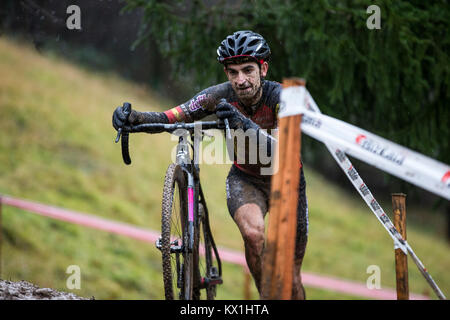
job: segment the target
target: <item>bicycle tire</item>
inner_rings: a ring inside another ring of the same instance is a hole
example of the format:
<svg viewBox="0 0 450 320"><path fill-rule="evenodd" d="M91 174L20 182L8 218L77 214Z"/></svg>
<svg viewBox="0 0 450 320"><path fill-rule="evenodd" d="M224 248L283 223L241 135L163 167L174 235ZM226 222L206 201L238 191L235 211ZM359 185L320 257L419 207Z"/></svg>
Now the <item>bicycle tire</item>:
<svg viewBox="0 0 450 320"><path fill-rule="evenodd" d="M203 205L199 203L198 211L199 213L196 220L197 222L194 233L195 239L193 253L192 258L193 256L194 279L192 300L201 300L202 296L201 289L205 289L206 299L209 300L214 300L216 293L216 285L205 282L212 278L213 258L213 250L210 235L205 227L205 223L207 223L203 210ZM202 252L200 252L200 244L202 247Z"/></svg>
<svg viewBox="0 0 450 320"><path fill-rule="evenodd" d="M176 164L170 164L167 170L164 183L162 207L162 225L161 244L163 275L164 288L166 300L172 300L176 299L185 300L191 300L193 291L194 271L194 265L193 252L189 252L188 247L188 242L187 221L188 217L187 200L187 185L186 176L181 167ZM173 252L174 245L179 245L178 253Z"/></svg>
<svg viewBox="0 0 450 320"><path fill-rule="evenodd" d="M198 268L201 274L205 276L206 278L210 278L211 276L210 272L213 265L212 251L212 247L211 242L209 236L205 227L205 214L202 203L199 203L199 217L200 215L199 224L199 241L203 246L203 254L199 256ZM206 292L206 300L214 300L216 293L216 285L203 284Z"/></svg>

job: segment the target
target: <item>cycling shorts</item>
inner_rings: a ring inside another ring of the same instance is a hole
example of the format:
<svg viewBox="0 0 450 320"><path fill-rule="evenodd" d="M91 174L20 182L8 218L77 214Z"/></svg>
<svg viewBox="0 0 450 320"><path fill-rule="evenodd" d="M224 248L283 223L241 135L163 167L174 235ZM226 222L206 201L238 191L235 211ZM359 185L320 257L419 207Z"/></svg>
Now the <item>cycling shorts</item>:
<svg viewBox="0 0 450 320"><path fill-rule="evenodd" d="M226 179L227 206L230 214L234 220L234 215L237 209L246 204L252 203L258 205L264 217L269 210L271 187L271 176L254 176L244 172L239 169L233 164ZM299 189L299 195L297 209L297 215L296 258L303 258L304 253L306 246L308 231L308 207L306 195L306 185L303 170L301 166Z"/></svg>

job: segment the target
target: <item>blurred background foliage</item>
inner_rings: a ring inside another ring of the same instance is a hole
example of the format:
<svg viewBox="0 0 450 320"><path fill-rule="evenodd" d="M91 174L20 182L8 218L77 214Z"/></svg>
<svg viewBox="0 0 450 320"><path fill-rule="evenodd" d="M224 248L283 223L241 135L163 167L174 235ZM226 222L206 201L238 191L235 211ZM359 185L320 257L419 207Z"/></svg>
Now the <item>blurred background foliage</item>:
<svg viewBox="0 0 450 320"><path fill-rule="evenodd" d="M307 86L323 112L371 131L445 162L450 162L450 151L447 137L450 136L450 112L447 104L450 97L450 36L450 12L447 1L311 1L160 1L127 0L126 11L140 9L144 12L137 43L147 43L155 38L161 53L172 63L175 74L193 77L196 90L225 79L222 70L217 65L215 52L221 40L238 29L250 29L263 35L270 44L273 54L269 76L272 80L281 81L284 77L299 76L307 79ZM365 9L374 3L381 8L381 30L369 30L365 24L369 16Z"/></svg>
<svg viewBox="0 0 450 320"><path fill-rule="evenodd" d="M448 105L450 94L450 35L450 9L446 0L422 1L389 0L371 1L355 0L282 1L202 0L181 1L131 0L78 1L60 0L22 1L6 0L0 4L1 30L31 37L39 50L52 50L62 53L65 57L101 70L115 70L126 78L146 83L163 95L172 99L174 105L185 101L202 88L227 80L216 60L216 50L221 40L236 30L251 29L263 35L269 43L273 54L268 76L269 80L282 81L284 77L296 76L305 78L310 92L324 113L360 127L446 163L450 163L450 109ZM369 185L385 194L401 191L409 194L411 200L431 204L437 207L448 206L448 202L354 159L356 166ZM345 188L352 189L324 146L305 136L303 158L306 163ZM82 12L82 31L69 30L65 27L66 9L69 4L78 4ZM374 3L381 8L381 29L368 30L366 23L370 15L365 9ZM151 110L153 106L142 106L140 110Z"/></svg>
<svg viewBox="0 0 450 320"><path fill-rule="evenodd" d="M240 29L253 29L267 38L273 52L268 79L278 81L291 76L304 77L311 93L323 112L358 126L444 162L450 164L449 138L449 10L448 1L255 1L19 0L1 0L0 5L0 122L6 133L0 141L0 192L76 210L103 215L109 218L155 229L160 225L159 213L163 176L169 159L167 135L132 137L133 166L125 169L117 145L112 144L115 134L110 122L113 109L128 100L139 110L165 110L188 99L200 89L227 80L216 60L216 47L229 34ZM3 233L4 245L4 270L18 279L31 279L46 286L64 286L65 267L75 259L85 270L85 294L96 291L96 298L161 298L160 259L154 249L129 240L24 214L18 209L5 208ZM383 268L383 286L394 287L392 245L383 228L373 226L376 222L324 146L304 135L302 145L310 207L310 242L303 269L365 282L367 265L377 263ZM386 174L360 161L351 160L386 211L390 209L390 192L408 193L408 237L438 282L448 293L448 255L443 255L450 239L450 222L442 213L450 208L449 202ZM242 251L242 240L226 209L224 185L227 169L219 166L204 166L202 173L214 215L213 229L219 244ZM221 298L235 298L241 295L242 272L238 266L228 266L227 282L220 294ZM81 7L81 30L67 30L67 7L73 3ZM381 10L381 30L368 30L366 7L378 4ZM411 263L411 292L425 292L427 284ZM341 295L327 294L308 288L309 298L346 298Z"/></svg>

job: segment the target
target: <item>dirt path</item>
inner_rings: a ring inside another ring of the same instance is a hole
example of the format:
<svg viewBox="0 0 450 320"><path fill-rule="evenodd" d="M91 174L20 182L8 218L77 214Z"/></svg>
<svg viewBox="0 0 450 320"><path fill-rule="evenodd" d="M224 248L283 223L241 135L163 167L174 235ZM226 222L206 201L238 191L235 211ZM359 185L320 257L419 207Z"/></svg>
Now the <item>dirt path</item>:
<svg viewBox="0 0 450 320"><path fill-rule="evenodd" d="M76 295L72 293L68 293L55 290L48 288L40 288L26 281L14 282L0 279L0 300L90 300L87 298L83 298Z"/></svg>

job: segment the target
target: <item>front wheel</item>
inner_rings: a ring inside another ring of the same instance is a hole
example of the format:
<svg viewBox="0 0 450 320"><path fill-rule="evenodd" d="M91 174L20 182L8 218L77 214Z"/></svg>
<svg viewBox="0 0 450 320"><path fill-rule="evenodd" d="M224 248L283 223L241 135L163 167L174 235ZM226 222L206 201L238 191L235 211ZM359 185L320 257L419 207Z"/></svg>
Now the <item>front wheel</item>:
<svg viewBox="0 0 450 320"><path fill-rule="evenodd" d="M193 252L189 252L188 215L187 186L186 175L180 166L176 164L171 164L166 171L163 194L162 211L162 226L161 245L163 272L164 287L166 300L180 299L181 300L191 300L193 292L194 268Z"/></svg>

